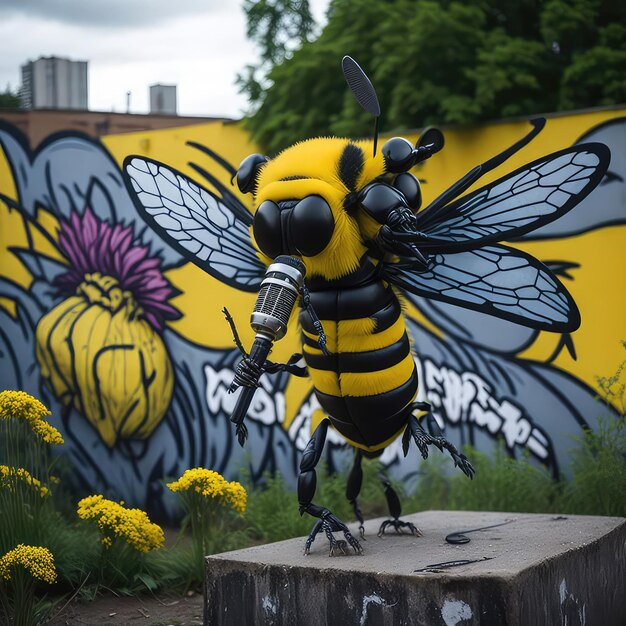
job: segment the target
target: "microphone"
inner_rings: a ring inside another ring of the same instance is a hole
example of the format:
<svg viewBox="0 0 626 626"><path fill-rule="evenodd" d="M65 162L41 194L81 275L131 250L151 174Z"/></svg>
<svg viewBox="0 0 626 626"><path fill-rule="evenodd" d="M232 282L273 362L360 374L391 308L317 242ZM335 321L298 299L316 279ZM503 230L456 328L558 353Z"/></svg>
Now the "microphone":
<svg viewBox="0 0 626 626"><path fill-rule="evenodd" d="M306 272L304 264L296 257L281 255L276 258L266 271L251 317L251 325L256 334L249 356L241 360L237 367L231 390L243 386L230 420L237 425L236 431L240 445L244 444L248 432L243 422L255 392L266 361L274 342L285 336L289 319L302 289Z"/></svg>

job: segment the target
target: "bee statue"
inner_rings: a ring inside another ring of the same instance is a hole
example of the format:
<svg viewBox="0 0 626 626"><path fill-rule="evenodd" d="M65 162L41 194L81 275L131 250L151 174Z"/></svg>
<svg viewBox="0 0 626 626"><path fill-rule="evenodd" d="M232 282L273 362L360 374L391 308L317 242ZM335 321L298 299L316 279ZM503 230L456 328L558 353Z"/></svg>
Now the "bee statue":
<svg viewBox="0 0 626 626"><path fill-rule="evenodd" d="M240 191L255 196L252 214L209 173L202 172L222 197L197 185L181 173L150 159L132 156L125 160L126 183L141 217L184 256L216 278L238 288L259 293L251 323L257 334L249 354L243 349L231 316L225 312L242 355L230 390L243 387L232 417L241 446L246 439L245 414L262 374L282 371L310 377L319 403L328 416L317 426L302 456L298 484L299 511L317 518L305 545L305 554L322 530L330 542L330 553L363 552L359 541L332 511L314 502L317 467L330 424L356 449L346 491L363 534L363 518L357 502L362 480L361 458L377 456L400 435L405 455L412 439L425 459L431 444L450 454L454 462L470 479L475 474L471 462L444 437L425 402L416 402L419 382L397 290L410 297L422 296L468 308L537 329L568 333L578 328L581 319L573 299L548 268L533 257L496 242L513 239L559 218L587 196L603 177L611 157L605 145L592 143L574 146L542 158L478 190L462 196L469 187L531 141L541 130L546 120L532 120L533 130L507 150L476 167L423 209L419 181L408 170L443 149L443 133L431 127L420 136L416 146L401 137L391 138L377 151L379 104L372 84L353 58L344 57L342 64L347 83L360 105L375 117L374 142L338 138L317 138L297 143L271 159L257 153L246 158L233 176ZM283 365L267 360L273 343L284 335L298 300L303 350ZM389 528L421 534L413 524L401 520L400 500L387 481L385 489L391 517L381 525L380 535ZM334 532L343 533L345 541L334 538Z"/></svg>

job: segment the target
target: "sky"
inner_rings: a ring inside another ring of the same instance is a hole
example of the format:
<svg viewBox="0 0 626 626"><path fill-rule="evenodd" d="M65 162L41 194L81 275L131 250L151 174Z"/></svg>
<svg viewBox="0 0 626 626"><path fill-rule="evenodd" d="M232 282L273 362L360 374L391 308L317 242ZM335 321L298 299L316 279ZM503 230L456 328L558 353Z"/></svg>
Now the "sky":
<svg viewBox="0 0 626 626"><path fill-rule="evenodd" d="M43 56L53 56L89 61L89 106L90 110L126 112L126 92L131 91L130 113L147 113L149 109L149 84L177 84L178 112L182 115L240 117L247 106L245 97L237 92L235 77L247 64L256 63L258 54L253 44L246 39L246 23L240 0L0 0L0 91L9 84L14 91L21 83L20 65ZM310 0L311 10L318 23L322 23L329 0Z"/></svg>

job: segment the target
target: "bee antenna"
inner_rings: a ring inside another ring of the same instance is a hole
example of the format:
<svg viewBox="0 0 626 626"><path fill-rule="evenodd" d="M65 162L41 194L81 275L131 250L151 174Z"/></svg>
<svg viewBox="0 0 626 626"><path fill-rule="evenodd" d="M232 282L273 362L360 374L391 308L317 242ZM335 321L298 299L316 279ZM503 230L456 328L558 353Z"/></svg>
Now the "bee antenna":
<svg viewBox="0 0 626 626"><path fill-rule="evenodd" d="M377 149L378 138L379 130L379 116L375 117L374 133L373 154L374 158L375 157Z"/></svg>
<svg viewBox="0 0 626 626"><path fill-rule="evenodd" d="M363 70L354 59L347 55L342 58L342 70L347 84L355 98L361 107L370 114L375 116L374 139L374 157L376 153L378 139L379 116L381 112L379 103L376 92L370 80Z"/></svg>

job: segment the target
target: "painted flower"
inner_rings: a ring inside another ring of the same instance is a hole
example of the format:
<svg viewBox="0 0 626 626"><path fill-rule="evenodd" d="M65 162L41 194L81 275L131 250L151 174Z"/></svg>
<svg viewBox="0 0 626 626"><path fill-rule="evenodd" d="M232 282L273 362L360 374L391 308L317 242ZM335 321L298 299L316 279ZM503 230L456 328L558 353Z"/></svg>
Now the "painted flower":
<svg viewBox="0 0 626 626"><path fill-rule="evenodd" d="M53 283L65 299L39 320L36 333L36 354L43 376L57 397L66 405L72 404L96 429L105 443L111 448L119 438L147 438L163 418L170 402L173 388L173 368L161 334L167 320L178 319L179 313L167 300L177 293L161 273L161 259L151 255L148 247L135 243L133 227L101 221L87 208L82 216L74 211L69 221L61 221L57 247L68 262L68 270L58 275Z"/></svg>

